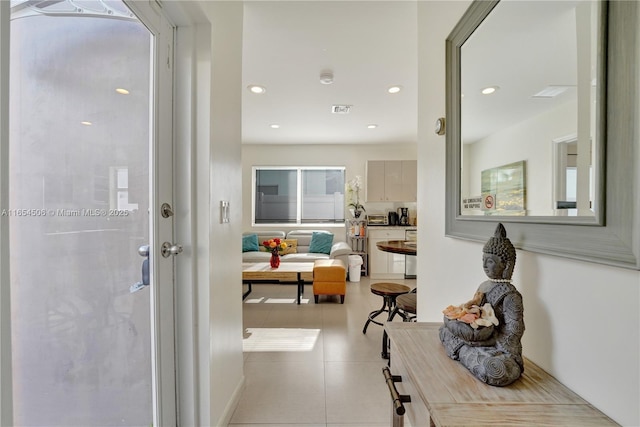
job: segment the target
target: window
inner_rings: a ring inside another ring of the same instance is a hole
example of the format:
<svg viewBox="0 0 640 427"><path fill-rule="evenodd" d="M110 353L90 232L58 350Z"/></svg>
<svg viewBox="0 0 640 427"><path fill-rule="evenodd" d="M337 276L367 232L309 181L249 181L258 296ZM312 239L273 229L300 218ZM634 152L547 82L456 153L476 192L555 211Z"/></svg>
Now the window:
<svg viewBox="0 0 640 427"><path fill-rule="evenodd" d="M344 167L254 167L254 185L253 189L254 211L254 224L287 224L340 223L344 221Z"/></svg>

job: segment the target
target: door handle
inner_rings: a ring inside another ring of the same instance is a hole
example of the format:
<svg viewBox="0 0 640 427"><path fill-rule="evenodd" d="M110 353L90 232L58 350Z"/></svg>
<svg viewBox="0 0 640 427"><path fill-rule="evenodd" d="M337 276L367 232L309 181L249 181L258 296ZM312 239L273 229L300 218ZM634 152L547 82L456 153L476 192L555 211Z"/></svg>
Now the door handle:
<svg viewBox="0 0 640 427"><path fill-rule="evenodd" d="M142 289L150 284L149 254L150 250L149 245L143 245L138 248L138 254L146 259L143 260L141 272L142 277L142 281L136 283L130 286L130 293L136 292Z"/></svg>
<svg viewBox="0 0 640 427"><path fill-rule="evenodd" d="M391 397L394 411L395 415L402 416L405 414L405 410L404 403L410 403L412 398L408 395L400 395L397 390L395 386L395 382L402 382L402 377L397 375L392 375L388 367L384 366L382 370L384 378L390 392ZM403 419L397 419L401 424L402 426ZM394 416L394 427L396 424L396 420Z"/></svg>
<svg viewBox="0 0 640 427"><path fill-rule="evenodd" d="M164 242L161 247L161 253L163 257L167 258L172 255L177 255L183 252L183 246L178 244L173 244L169 242Z"/></svg>

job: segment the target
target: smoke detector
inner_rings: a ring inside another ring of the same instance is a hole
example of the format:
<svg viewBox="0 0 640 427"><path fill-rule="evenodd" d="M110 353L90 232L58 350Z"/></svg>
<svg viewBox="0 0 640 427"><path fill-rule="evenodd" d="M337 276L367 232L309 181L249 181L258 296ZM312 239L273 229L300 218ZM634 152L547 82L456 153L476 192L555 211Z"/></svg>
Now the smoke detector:
<svg viewBox="0 0 640 427"><path fill-rule="evenodd" d="M325 70L321 72L320 77L320 83L326 85L332 84L334 76L332 71L328 70Z"/></svg>

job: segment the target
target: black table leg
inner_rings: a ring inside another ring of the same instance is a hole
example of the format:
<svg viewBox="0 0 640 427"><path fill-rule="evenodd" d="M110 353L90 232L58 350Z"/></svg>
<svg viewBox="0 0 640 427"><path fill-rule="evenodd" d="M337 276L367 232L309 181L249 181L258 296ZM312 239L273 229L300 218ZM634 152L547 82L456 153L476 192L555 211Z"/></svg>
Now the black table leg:
<svg viewBox="0 0 640 427"><path fill-rule="evenodd" d="M248 289L247 291L243 293L243 301L252 291L252 282L242 282L248 285Z"/></svg>

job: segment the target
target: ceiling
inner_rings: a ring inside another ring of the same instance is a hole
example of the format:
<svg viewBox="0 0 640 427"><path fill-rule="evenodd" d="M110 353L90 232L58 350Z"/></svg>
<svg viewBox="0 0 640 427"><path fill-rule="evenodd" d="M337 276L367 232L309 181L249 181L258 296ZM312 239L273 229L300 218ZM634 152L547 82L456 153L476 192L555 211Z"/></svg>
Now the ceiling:
<svg viewBox="0 0 640 427"><path fill-rule="evenodd" d="M266 1L244 2L242 139L244 144L357 144L416 143L417 137L417 1ZM468 143L575 99L576 75L576 5L591 4L589 0L548 1L502 1L463 48L463 140ZM549 86L564 86L568 91L555 98L535 98L534 94ZM320 73L330 69L334 75L334 83L327 85L320 83ZM350 114L331 114L332 105L352 105ZM489 97L479 94L482 87L497 85L501 90ZM260 85L266 88L265 94L255 95L246 88L250 85ZM390 95L386 90L393 85L402 85L403 91ZM367 128L371 124L378 125L373 129Z"/></svg>
<svg viewBox="0 0 640 427"><path fill-rule="evenodd" d="M595 76L595 55L577 57L577 45L592 49L591 36L594 3L590 0L548 1L535 1L505 0L500 2L461 48L462 138L465 143L473 143L495 132L539 115L556 110L562 105L576 101L577 71L583 60L589 62L583 69ZM565 91L554 97L533 96L546 88L564 88ZM494 86L499 88L493 95L481 95L482 88ZM586 10L586 15L577 12L577 7Z"/></svg>
<svg viewBox="0 0 640 427"><path fill-rule="evenodd" d="M415 143L417 138L417 4L411 1L259 1L245 2L244 17L242 123L242 139L244 144L358 144ZM333 84L321 84L320 75L323 70L331 70L334 75ZM331 112L333 105L352 105L349 114L335 114ZM250 85L261 85L267 89L264 94L253 94L246 88ZM402 85L400 93L391 94L386 90L393 85ZM373 130L367 127L371 124L378 125ZM274 124L280 125L276 130L270 127Z"/></svg>

